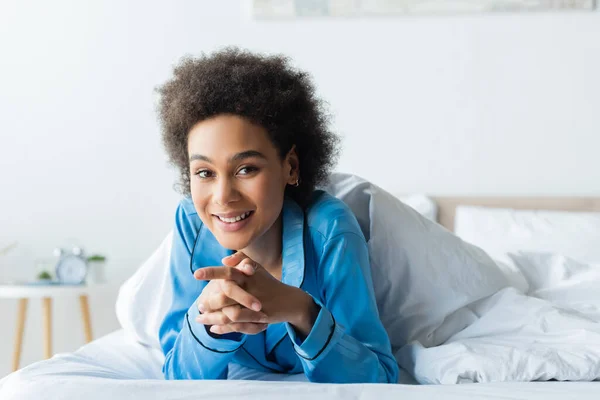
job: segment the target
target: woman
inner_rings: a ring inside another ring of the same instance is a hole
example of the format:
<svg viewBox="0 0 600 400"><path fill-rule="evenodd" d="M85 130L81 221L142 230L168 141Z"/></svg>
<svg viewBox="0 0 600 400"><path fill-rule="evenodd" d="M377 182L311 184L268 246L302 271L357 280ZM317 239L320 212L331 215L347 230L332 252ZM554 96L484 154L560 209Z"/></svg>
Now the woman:
<svg viewBox="0 0 600 400"><path fill-rule="evenodd" d="M226 379L229 362L270 372L303 373L312 382L397 382L398 367L392 355L389 339L379 319L372 286L367 246L355 217L342 201L314 188L324 181L334 163L338 140L328 129L326 117L307 74L293 69L286 58L276 56L266 57L231 48L207 56L185 59L175 68L173 78L158 89L161 96L159 107L164 143L171 161L179 170L181 191L185 196L177 208L170 266L174 299L158 333L166 358L163 371L167 379Z"/></svg>

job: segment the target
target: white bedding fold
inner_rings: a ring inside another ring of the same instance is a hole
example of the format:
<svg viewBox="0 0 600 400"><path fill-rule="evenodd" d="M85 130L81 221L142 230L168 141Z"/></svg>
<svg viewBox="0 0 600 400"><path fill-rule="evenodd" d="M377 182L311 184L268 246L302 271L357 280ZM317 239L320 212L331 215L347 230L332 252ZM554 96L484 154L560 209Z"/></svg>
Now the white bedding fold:
<svg viewBox="0 0 600 400"><path fill-rule="evenodd" d="M600 378L600 324L595 313L588 314L553 304L549 301L525 295L513 288L507 288L468 307L464 312L463 318L470 318L473 322L450 338L441 346L426 348L416 341L400 349L396 355L402 367L410 371L420 383L440 383L444 384L470 382L557 380L591 381Z"/></svg>

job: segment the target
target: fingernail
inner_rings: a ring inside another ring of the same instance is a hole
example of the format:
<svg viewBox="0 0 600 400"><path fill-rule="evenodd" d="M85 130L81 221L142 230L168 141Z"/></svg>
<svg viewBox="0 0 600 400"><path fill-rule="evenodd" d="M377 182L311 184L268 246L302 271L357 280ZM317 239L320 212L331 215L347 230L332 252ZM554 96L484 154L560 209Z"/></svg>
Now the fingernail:
<svg viewBox="0 0 600 400"><path fill-rule="evenodd" d="M217 333L216 330L216 326L212 325L214 326L211 326L209 330L213 333Z"/></svg>
<svg viewBox="0 0 600 400"><path fill-rule="evenodd" d="M205 306L204 308L203 304L199 304L198 307L198 309L200 313L204 313L205 311Z"/></svg>
<svg viewBox="0 0 600 400"><path fill-rule="evenodd" d="M268 319L267 319L268 317L264 314L260 317L259 322L262 323L267 323Z"/></svg>
<svg viewBox="0 0 600 400"><path fill-rule="evenodd" d="M255 302L253 304L252 302L251 308L255 311L260 311L261 307L261 305L259 303Z"/></svg>

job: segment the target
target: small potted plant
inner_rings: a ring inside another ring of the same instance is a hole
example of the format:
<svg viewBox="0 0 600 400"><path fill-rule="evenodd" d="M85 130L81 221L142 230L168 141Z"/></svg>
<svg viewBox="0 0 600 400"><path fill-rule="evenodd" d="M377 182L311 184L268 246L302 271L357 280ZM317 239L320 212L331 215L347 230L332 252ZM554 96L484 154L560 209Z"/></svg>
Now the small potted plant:
<svg viewBox="0 0 600 400"><path fill-rule="evenodd" d="M88 271L86 277L86 282L94 284L100 283L104 283L106 281L105 274L105 268L106 256L99 254L93 254L87 258Z"/></svg>
<svg viewBox="0 0 600 400"><path fill-rule="evenodd" d="M34 282L38 284L49 284L54 283L54 269L56 263L54 259L48 258L37 258L34 263L35 269L34 274L35 280Z"/></svg>
<svg viewBox="0 0 600 400"><path fill-rule="evenodd" d="M37 280L40 282L48 282L48 283L52 281L52 276L48 271L44 270L45 271L41 271L37 276Z"/></svg>

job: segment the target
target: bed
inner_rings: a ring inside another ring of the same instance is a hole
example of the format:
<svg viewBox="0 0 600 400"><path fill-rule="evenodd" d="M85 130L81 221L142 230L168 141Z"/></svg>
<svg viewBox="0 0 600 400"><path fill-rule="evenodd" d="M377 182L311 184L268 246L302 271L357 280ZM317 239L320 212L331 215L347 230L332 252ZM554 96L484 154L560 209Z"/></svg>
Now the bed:
<svg viewBox="0 0 600 400"><path fill-rule="evenodd" d="M485 398L544 399L597 399L600 382L553 382L499 383L456 385L416 385L409 382L396 385L368 384L339 385L333 384L314 384L302 382L302 376L285 376L270 374L260 374L250 371L234 371L231 381L162 381L161 367L162 357L160 352L144 347L128 337L122 329L103 337L83 347L74 353L57 355L51 359L30 365L9 377L7 382L0 383L0 397L4 400L55 399L118 400L136 398L147 398L187 400L210 399L279 399L283 397L290 400L310 398L314 400L360 398L366 400L388 398L399 398L407 400L436 398L453 399Z"/></svg>
<svg viewBox="0 0 600 400"><path fill-rule="evenodd" d="M600 382L591 380L600 378L600 321L592 312L583 321L589 329L589 335L576 337L573 343L585 342L587 346L585 356L572 362L579 367L574 371L568 368L559 372L567 375L546 375L534 361L525 367L545 382L505 382L507 374L497 381L483 374L473 380L487 383L466 383L453 377L452 384L428 384L428 374L435 374L434 369L451 360L451 365L465 363L464 367L467 371L478 353L451 354L454 345L466 346L456 338L472 327L462 328L438 341L443 345L418 348L419 343L402 347L395 356L411 367L412 371L401 370L399 383L395 385L369 384L317 384L306 382L303 375L266 374L230 364L228 381L164 381L161 372L163 356L152 342L132 333L128 326L96 340L74 352L56 355L51 359L32 364L4 378L0 383L0 398L4 400L23 400L84 398L90 400L110 398L114 400L133 398L167 398L172 399L231 398L264 399L285 397L290 399L310 397L314 399L347 398L375 399L384 398L422 399L438 396L448 399L485 398L562 399L567 398L596 399L600 390ZM502 208L506 210L527 209L561 210L572 212L586 212L595 217L600 210L600 198L471 198L451 198L439 197L432 200L437 206L438 219L447 229L454 230L455 214L463 215L462 229L469 225L469 212L477 213L486 210L477 206ZM555 376L575 376L576 382L544 381ZM525 296L512 288L508 288L504 296ZM542 290L539 297L531 300L541 304L543 295L551 292ZM482 336L476 331L466 340L479 340ZM553 322L549 319L544 327L551 332ZM418 364L415 360L420 351L425 355ZM576 347L568 347L567 352L577 354ZM513 347L516 354L521 350L518 343ZM511 346L510 337L506 336L502 339ZM484 306L492 309L498 302L493 303ZM583 245L600 247L596 242ZM473 232L475 239L479 240L479 232ZM527 360L534 358L530 353L526 353ZM565 326L561 319L557 324ZM443 378L435 383L444 383ZM582 314L590 310L579 310ZM518 219L511 213L512 220ZM421 375L418 381L413 377ZM478 306L469 308L476 311Z"/></svg>

